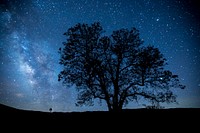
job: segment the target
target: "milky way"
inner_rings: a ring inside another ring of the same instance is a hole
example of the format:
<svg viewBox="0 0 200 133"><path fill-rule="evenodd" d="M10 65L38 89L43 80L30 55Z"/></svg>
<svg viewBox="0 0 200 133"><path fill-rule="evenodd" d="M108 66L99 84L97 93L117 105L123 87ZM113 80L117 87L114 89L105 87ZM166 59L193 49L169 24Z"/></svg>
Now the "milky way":
<svg viewBox="0 0 200 133"><path fill-rule="evenodd" d="M93 107L75 107L76 93L75 87L67 88L58 81L57 77L62 68L59 64L59 57L58 50L66 39L63 34L69 28L78 23L86 23L90 24L94 22L99 21L108 35L112 33L113 30L117 30L121 28L125 28L136 27L140 32L141 37L144 41L146 45L151 44L159 48L166 58L168 62L166 68L179 76L182 84L186 85L186 90L174 90L178 97L179 104L166 105L166 107L200 107L200 72L198 68L200 65L200 28L198 3L191 0L177 0L173 1L169 0L109 0L33 0L3 0L0 4L0 72L0 103L22 109L27 109L45 111L52 107L54 111L73 111L96 110L104 110L108 109L104 105L100 106L98 104ZM135 104L129 104L127 108L134 108L141 107L142 102Z"/></svg>

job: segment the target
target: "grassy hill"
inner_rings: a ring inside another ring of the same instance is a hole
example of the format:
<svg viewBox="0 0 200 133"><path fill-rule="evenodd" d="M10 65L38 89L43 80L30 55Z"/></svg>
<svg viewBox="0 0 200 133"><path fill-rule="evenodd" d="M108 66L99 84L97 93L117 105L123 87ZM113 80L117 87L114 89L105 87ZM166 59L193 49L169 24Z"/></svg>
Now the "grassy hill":
<svg viewBox="0 0 200 133"><path fill-rule="evenodd" d="M126 130L132 128L136 129L142 126L141 130L154 130L160 127L166 128L165 130L179 127L182 128L187 128L190 124L200 120L200 108L187 108L165 109L131 109L123 110L123 112L117 113L113 113L105 111L83 112L72 112L68 113L60 112L46 112L34 111L22 110L9 107L4 105L0 105L0 109L1 127L16 126L16 130L20 130L23 129L28 128L32 130L41 129L41 128L47 130L56 129L69 130L73 129L73 131L82 129L83 130L92 130L92 128L96 128L97 131L107 129L115 129ZM10 128L5 128L8 130Z"/></svg>

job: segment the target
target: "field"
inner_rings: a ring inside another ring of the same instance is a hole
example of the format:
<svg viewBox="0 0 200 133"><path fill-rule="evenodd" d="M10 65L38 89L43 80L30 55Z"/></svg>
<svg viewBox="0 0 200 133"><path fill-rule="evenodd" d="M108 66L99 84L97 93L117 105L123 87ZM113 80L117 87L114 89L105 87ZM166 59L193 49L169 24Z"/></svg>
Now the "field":
<svg viewBox="0 0 200 133"><path fill-rule="evenodd" d="M83 131L92 131L97 132L110 130L110 131L114 130L127 131L131 130L133 131L137 130L144 131L148 130L149 131L170 131L175 129L179 130L190 129L190 132L196 128L198 129L198 123L200 119L200 108L186 108L164 109L137 109L123 110L123 112L117 113L113 113L105 111L83 112L49 112L32 111L22 110L17 109L2 105L0 106L1 129L7 130L5 131L11 130L20 131L28 129L28 131L37 131L42 129L49 130L64 130L68 131L69 130L78 131L82 130Z"/></svg>

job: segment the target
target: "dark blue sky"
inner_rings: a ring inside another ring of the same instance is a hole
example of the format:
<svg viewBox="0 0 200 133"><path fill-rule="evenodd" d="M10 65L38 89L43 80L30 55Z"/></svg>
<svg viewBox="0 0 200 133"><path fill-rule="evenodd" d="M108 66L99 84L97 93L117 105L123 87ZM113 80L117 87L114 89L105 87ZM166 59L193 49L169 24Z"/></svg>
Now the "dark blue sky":
<svg viewBox="0 0 200 133"><path fill-rule="evenodd" d="M61 70L61 66L58 64L59 58L58 49L62 46L62 42L66 39L62 34L69 28L78 23L86 23L90 24L99 21L106 32L105 34L110 35L113 30L135 27L140 31L140 36L144 41L145 45L151 44L159 48L166 58L168 63L167 69L178 75L182 84L186 85L186 90L174 90L179 104L164 105L167 107L181 107L186 108L191 107L200 108L200 72L199 68L200 64L200 23L199 6L197 0L1 0L0 4L0 96L0 103L22 109L26 109L46 111L51 107L56 111L74 111L97 110L107 110L106 105L99 106L98 104L92 107L75 107L76 93L75 88L66 88L57 80L57 76ZM142 103L128 104L127 108L134 108L141 107Z"/></svg>

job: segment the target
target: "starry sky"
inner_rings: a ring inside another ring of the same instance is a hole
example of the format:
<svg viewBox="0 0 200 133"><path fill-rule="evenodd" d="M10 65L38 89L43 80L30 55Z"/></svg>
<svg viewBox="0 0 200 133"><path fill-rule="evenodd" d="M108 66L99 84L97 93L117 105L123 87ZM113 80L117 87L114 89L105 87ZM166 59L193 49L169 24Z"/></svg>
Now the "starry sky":
<svg viewBox="0 0 200 133"><path fill-rule="evenodd" d="M0 5L0 103L17 108L26 110L49 111L49 108L53 108L53 111L63 112L101 110L107 110L106 105L99 106L98 103L91 107L75 107L76 97L76 91L74 87L66 88L58 80L57 76L62 69L58 62L60 57L58 50L66 39L63 34L69 28L78 23L85 23L90 24L96 22L100 22L108 36L116 29L136 27L140 32L140 36L144 41L144 45L153 45L158 48L164 54L168 64L166 68L179 76L181 83L187 86L184 90L178 89L174 90L179 104L175 104L165 105L165 107L196 108L200 108L200 72L199 68L200 64L200 13L198 0L1 0ZM136 108L141 107L142 103L129 103L126 108Z"/></svg>

